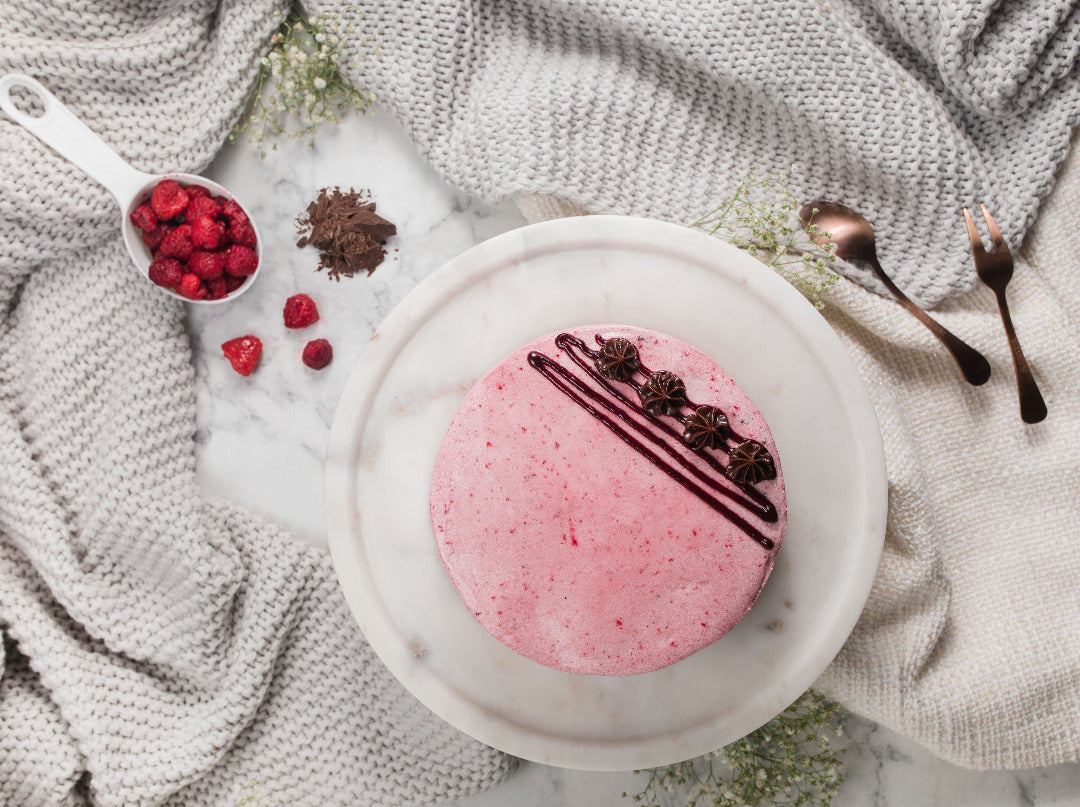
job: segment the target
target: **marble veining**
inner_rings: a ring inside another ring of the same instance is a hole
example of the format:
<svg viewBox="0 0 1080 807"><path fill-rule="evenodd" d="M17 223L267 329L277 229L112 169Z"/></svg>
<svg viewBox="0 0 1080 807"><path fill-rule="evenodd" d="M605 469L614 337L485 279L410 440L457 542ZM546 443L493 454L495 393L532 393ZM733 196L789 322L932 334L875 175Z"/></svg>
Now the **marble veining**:
<svg viewBox="0 0 1080 807"><path fill-rule="evenodd" d="M232 189L256 215L266 246L267 264L256 286L231 305L189 308L189 328L194 342L198 400L199 481L208 492L242 503L278 521L315 546L326 546L323 518L323 454L336 403L354 362L379 323L412 287L450 258L478 242L524 223L511 203L486 205L452 190L422 161L405 135L384 112L321 131L315 149L289 142L263 160L247 144L226 147L206 174ZM1021 772L980 772L964 770L938 759L916 744L863 718L847 718L847 780L836 802L837 806L975 805L989 807L1050 804L1080 807L1080 764ZM380 212L399 226L399 236L390 242L388 260L371 276L333 282L315 271L315 252L296 249L293 221L321 186L335 184L373 190ZM573 771L529 763L504 785L458 803L458 807L628 805L618 794L638 789L644 780L629 773L614 774ZM261 369L247 380L235 374L220 356L219 343L245 333L256 333L265 343ZM304 332L288 332L281 323L283 299L301 290L314 296L323 319ZM327 337L336 349L334 363L319 374L300 364L299 353L307 339ZM416 655L423 658L426 650L417 644Z"/></svg>

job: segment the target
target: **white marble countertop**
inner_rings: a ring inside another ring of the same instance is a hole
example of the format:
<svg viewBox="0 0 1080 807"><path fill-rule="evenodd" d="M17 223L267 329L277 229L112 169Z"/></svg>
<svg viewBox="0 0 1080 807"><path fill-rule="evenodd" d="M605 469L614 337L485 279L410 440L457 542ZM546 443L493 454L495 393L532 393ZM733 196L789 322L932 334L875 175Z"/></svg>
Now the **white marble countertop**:
<svg viewBox="0 0 1080 807"><path fill-rule="evenodd" d="M418 281L473 244L525 223L511 202L488 206L451 189L425 164L407 137L384 112L321 129L315 149L296 142L284 142L264 160L246 143L226 147L206 174L233 190L256 215L264 240L266 263L256 286L233 304L190 309L189 326L194 342L199 395L199 480L209 494L237 501L285 525L300 539L325 548L322 468L329 428L339 396L354 362L377 325ZM1080 807L1080 764L1021 772L975 772L953 766L886 728L851 715L847 720L846 780L835 807L903 805L977 805L983 807L1026 805ZM389 243L389 258L372 276L332 281L317 271L315 251L296 249L293 221L320 188L329 184L372 190L381 213L398 225L399 235ZM631 774L588 773L526 764L506 784L458 803L460 807L630 806L619 794L639 790L644 780ZM248 333L260 335L265 349L259 370L247 379L233 372L218 348L224 340ZM280 319L285 298L301 291L313 296L323 319L305 331L287 332ZM326 337L334 346L334 362L318 374L301 365L300 352L307 339Z"/></svg>

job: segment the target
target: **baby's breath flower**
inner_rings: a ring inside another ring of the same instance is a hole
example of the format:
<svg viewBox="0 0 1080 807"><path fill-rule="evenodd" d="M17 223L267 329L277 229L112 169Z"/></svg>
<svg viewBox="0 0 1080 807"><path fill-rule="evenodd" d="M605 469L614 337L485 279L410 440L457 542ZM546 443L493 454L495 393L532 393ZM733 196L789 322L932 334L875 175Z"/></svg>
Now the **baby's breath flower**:
<svg viewBox="0 0 1080 807"><path fill-rule="evenodd" d="M841 716L840 709L810 690L774 720L742 739L697 759L643 772L648 778L641 792L626 797L645 807L660 807L673 803L669 794L679 793L676 803L692 807L792 807L812 804L829 807L843 781L839 751L819 747L818 740L824 733L833 731Z"/></svg>
<svg viewBox="0 0 1080 807"><path fill-rule="evenodd" d="M813 239L825 234L812 223L806 228L793 223L798 201L787 185L791 172L781 173L772 178L757 179L752 168L734 190L731 199L719 205L690 226L721 237L754 255L779 273L808 298L819 309L823 307L821 294L838 279L831 266L835 259L835 246L829 243L819 244Z"/></svg>
<svg viewBox="0 0 1080 807"><path fill-rule="evenodd" d="M261 69L248 101L246 112L230 136L235 141L245 131L263 155L278 146L268 140L284 135L290 138L304 137L312 146L315 129L323 122L337 122L342 114L354 109L364 113L374 102L375 94L355 88L341 71L340 62L347 43L337 33L342 26L336 18L328 15L308 18L289 15L270 39L271 49L260 61ZM354 23L347 28L350 33L356 31Z"/></svg>
<svg viewBox="0 0 1080 807"><path fill-rule="evenodd" d="M234 785L233 792L236 807L274 807L277 803L266 791L263 785L254 781L244 785Z"/></svg>

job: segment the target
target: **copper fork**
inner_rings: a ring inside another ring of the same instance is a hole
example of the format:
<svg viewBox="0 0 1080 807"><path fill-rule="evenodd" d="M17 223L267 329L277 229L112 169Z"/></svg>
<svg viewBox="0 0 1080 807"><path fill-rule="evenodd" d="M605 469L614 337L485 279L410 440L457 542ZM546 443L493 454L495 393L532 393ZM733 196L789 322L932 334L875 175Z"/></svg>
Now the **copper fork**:
<svg viewBox="0 0 1080 807"><path fill-rule="evenodd" d="M1025 423L1038 423L1047 417L1047 408L1019 343L1008 308L1005 292L1014 270L1013 259L999 229L985 206L980 205L993 245L993 251L986 251L981 237L967 208L963 209L978 278L995 293L1011 351L1017 380L1021 417Z"/></svg>

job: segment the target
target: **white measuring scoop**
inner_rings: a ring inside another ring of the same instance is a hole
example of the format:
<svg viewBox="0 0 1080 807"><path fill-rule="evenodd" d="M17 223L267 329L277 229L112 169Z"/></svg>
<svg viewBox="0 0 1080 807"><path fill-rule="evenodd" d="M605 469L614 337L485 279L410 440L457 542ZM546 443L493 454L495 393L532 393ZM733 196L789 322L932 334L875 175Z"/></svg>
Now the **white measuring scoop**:
<svg viewBox="0 0 1080 807"><path fill-rule="evenodd" d="M212 194L236 201L244 210L256 235L257 268L244 284L223 298L215 300L190 300L171 290L154 284L159 290L185 302L213 304L231 301L250 288L262 267L263 260L262 240L254 220L240 201L224 187L199 175L176 172L158 175L141 172L129 165L43 86L33 78L20 74L8 74L0 79L0 108L11 118L107 189L118 201L121 211L123 237L129 253L140 274L150 282L148 272L152 257L151 252L142 241L140 231L130 219L131 212L140 204L148 203L151 191L156 184L165 179L172 179L183 185L198 185L204 187ZM37 97L44 109L43 115L30 116L15 107L10 90L18 87Z"/></svg>

